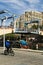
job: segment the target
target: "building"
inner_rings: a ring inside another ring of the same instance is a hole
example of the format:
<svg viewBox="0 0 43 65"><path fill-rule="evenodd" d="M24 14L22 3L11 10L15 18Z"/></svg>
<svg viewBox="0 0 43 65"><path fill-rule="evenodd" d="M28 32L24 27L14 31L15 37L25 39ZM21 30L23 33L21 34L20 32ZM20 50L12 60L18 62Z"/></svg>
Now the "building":
<svg viewBox="0 0 43 65"><path fill-rule="evenodd" d="M16 27L15 25L16 30L21 30L19 31L23 30L21 31L28 30L33 27L31 26L35 24L36 25L40 24L38 25L43 25L43 12L33 11L26 11L25 13L21 15L18 19L15 20L16 24L15 22ZM40 22L38 24L36 23L32 24L34 23L30 24L29 23L31 22L34 21L35 22L36 21ZM26 24L27 23L29 24Z"/></svg>
<svg viewBox="0 0 43 65"><path fill-rule="evenodd" d="M32 11L27 12L29 11L25 12L25 15L26 19L25 17L26 21L35 20L36 20L36 19L40 21L40 25L42 25L43 21L43 13L42 12Z"/></svg>

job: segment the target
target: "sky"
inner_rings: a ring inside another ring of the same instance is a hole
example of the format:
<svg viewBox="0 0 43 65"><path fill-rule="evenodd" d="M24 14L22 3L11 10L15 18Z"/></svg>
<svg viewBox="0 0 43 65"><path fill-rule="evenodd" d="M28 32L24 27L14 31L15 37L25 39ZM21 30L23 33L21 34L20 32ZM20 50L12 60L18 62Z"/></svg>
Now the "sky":
<svg viewBox="0 0 43 65"><path fill-rule="evenodd" d="M39 11L43 11L43 0L0 0L0 10L2 10L6 9L12 12L13 13L18 14L18 15L22 14L26 11L33 10Z"/></svg>
<svg viewBox="0 0 43 65"><path fill-rule="evenodd" d="M42 13L43 9L43 0L0 0L0 10L7 10L11 12L12 13L16 14L17 16L23 14L24 14L25 11L31 11L29 10L36 11L41 11Z"/></svg>

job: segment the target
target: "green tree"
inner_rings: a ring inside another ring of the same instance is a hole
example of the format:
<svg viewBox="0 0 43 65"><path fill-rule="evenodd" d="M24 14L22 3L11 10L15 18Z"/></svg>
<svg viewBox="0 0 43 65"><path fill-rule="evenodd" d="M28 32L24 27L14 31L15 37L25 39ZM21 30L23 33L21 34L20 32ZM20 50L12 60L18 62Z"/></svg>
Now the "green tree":
<svg viewBox="0 0 43 65"><path fill-rule="evenodd" d="M35 24L31 27L34 29L38 29L38 25L35 25Z"/></svg>

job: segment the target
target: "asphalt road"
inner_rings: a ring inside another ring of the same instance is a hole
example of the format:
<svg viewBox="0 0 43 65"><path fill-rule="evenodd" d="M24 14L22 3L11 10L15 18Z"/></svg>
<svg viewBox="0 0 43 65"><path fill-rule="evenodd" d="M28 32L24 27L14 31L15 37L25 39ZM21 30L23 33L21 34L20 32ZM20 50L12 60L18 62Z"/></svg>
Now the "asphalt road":
<svg viewBox="0 0 43 65"><path fill-rule="evenodd" d="M15 55L13 56L6 55L8 56L6 56L2 54L3 52L1 48L0 51L0 65L43 65L43 57L42 53L37 53L25 51L21 51L17 50L13 51L15 52Z"/></svg>

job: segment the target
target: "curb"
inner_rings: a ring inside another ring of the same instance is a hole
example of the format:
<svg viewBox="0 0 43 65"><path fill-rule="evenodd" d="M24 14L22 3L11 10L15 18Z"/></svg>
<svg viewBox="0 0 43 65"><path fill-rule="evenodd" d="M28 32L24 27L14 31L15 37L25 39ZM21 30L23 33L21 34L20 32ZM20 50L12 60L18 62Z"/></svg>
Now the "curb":
<svg viewBox="0 0 43 65"><path fill-rule="evenodd" d="M18 48L13 48L13 50L17 51L21 51L32 52L39 53L43 53L43 50L34 50L30 49ZM0 49L3 49L3 47L0 47Z"/></svg>
<svg viewBox="0 0 43 65"><path fill-rule="evenodd" d="M25 49L19 48L21 49L15 48L13 49L16 51L21 51L32 52L39 53L43 53L43 51L41 50L35 50L29 49Z"/></svg>

